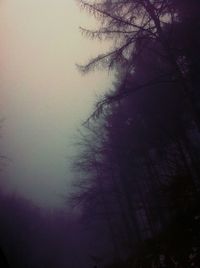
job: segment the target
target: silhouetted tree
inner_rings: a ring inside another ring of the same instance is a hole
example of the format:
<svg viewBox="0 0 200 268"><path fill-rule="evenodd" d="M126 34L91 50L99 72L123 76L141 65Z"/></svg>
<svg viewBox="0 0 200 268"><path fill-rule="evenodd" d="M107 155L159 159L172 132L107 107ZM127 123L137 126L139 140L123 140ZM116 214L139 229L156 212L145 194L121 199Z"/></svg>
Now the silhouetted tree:
<svg viewBox="0 0 200 268"><path fill-rule="evenodd" d="M127 267L131 261L133 267L175 267L179 265L187 268L192 262L187 259L195 257L195 264L198 263L199 253L198 249L199 237L199 232L196 228L199 213L200 149L199 144L200 138L199 109L200 105L199 92L199 30L200 20L198 14L200 7L198 1L161 0L103 1L80 1L80 5L101 20L101 27L96 31L82 29L83 33L93 38L110 38L114 40L114 45L112 50L91 60L84 66L79 66L84 73L101 64L104 67L115 67L117 75L113 90L104 95L102 99L98 101L94 112L84 125L90 131L85 137L87 141L82 144L83 151L75 165L79 172L81 181L78 185L79 190L74 199L81 202L83 215L92 216L93 212L101 212L97 225L101 225L101 220L106 216L110 225L110 236L122 257L127 260L123 265L118 261L119 267ZM183 242L182 234L187 234ZM191 253L194 247L197 253ZM173 242L176 247L170 247Z"/></svg>

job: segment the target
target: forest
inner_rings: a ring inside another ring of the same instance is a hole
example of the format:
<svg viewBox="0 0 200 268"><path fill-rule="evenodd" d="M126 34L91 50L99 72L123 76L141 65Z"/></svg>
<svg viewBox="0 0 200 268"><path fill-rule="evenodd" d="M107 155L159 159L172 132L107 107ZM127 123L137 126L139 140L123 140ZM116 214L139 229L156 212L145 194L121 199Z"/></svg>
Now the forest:
<svg viewBox="0 0 200 268"><path fill-rule="evenodd" d="M129 0L125 1L103 0L101 1L78 1L82 9L98 20L101 26L97 30L81 29L84 35L92 39L106 40L111 39L114 45L111 50L92 59L85 66L78 66L81 72L86 73L95 68L106 68L115 70L115 82L112 89L97 101L92 115L83 125L80 135L80 154L74 163L74 170L80 175L76 181L75 186L77 190L72 197L74 204L81 207L82 219L93 231L96 235L99 246L98 252L99 256L104 256L102 263L106 260L105 267L200 267L200 234L199 230L200 210L199 204L200 148L200 107L199 80L200 60L199 56L200 40L200 2L196 0Z"/></svg>
<svg viewBox="0 0 200 268"><path fill-rule="evenodd" d="M77 154L72 164L74 177L72 191L66 202L71 204L73 213L66 210L44 213L28 201L16 196L0 195L0 246L9 264L4 267L57 268L89 267L100 268L200 268L200 103L200 24L200 0L76 0L81 12L86 12L97 20L99 28L90 30L81 27L81 32L86 38L112 42L112 47L105 53L88 60L86 65L76 65L84 76L96 69L103 69L115 74L113 86L97 99L90 117L80 127L77 140ZM17 221L13 224L12 217L17 212Z"/></svg>

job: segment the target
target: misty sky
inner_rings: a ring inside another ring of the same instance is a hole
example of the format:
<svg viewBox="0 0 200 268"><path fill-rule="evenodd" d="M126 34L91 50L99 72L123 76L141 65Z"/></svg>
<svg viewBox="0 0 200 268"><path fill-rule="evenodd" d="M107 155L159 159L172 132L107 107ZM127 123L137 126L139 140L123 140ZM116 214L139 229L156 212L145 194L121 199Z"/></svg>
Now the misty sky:
<svg viewBox="0 0 200 268"><path fill-rule="evenodd" d="M0 4L0 82L1 97L0 106L1 117L5 118L1 135L1 149L11 160L2 174L1 183L5 188L15 192L19 192L45 206L58 205L60 196L68 191L72 176L69 171L69 159L74 153L73 138L76 134L76 130L89 114L94 103L96 94L103 93L111 84L111 79L106 72L97 72L84 76L77 72L75 63L86 63L88 59L105 49L105 44L96 41L92 41L82 36L79 30L78 26L94 27L94 21L85 12L81 11L74 0L2 0Z"/></svg>

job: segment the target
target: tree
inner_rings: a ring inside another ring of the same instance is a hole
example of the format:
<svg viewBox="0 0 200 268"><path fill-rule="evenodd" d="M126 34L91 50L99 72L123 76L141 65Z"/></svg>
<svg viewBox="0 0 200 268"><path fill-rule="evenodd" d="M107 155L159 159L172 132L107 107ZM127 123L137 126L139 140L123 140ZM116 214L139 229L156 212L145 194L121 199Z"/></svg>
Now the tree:
<svg viewBox="0 0 200 268"><path fill-rule="evenodd" d="M108 219L116 212L118 216L112 216L110 229L114 230L117 222L124 234L130 237L129 243L131 250L127 260L123 267L127 267L129 258L136 263L134 267L149 267L153 263L162 267L163 263L159 261L160 255L164 257L173 268L177 260L183 267L187 267L187 254L192 250L192 245L196 245L195 234L199 237L198 230L190 235L188 229L195 225L193 219L198 213L199 196L200 158L199 140L200 136L199 119L199 84L197 75L199 68L199 63L194 56L200 57L197 49L199 42L198 30L199 20L195 7L199 10L199 5L197 1L159 0L101 1L79 1L80 4L98 18L102 23L100 29L93 31L82 29L84 33L93 38L112 38L115 42L113 50L90 61L87 65L80 67L83 72L88 72L91 68L101 64L106 67L116 67L117 78L112 91L108 93L97 103L96 109L85 125L94 134L98 141L89 135L84 147L86 153L81 155L80 159L84 166L78 165L79 171L83 169L90 178L84 177L79 188L79 197L82 202L88 195L89 207L91 212L91 199L95 202L101 199L100 195L104 195L104 205L109 208ZM179 247L182 242L181 233L186 232L188 241L182 251L170 250L170 244L177 239ZM119 238L114 231L114 238L119 246L120 252L127 250ZM192 36L193 43L187 39L188 35ZM104 187L98 188L99 179ZM181 229L176 238L176 229ZM141 261L145 254L147 261ZM83 214L86 207L83 201ZM185 224L182 229L181 220ZM190 30L195 26L194 33ZM148 260L149 255L155 256ZM98 175L94 173L96 167ZM87 186L86 192L82 189ZM100 208L96 206L95 212Z"/></svg>
<svg viewBox="0 0 200 268"><path fill-rule="evenodd" d="M188 33L193 31L194 20L196 24L194 28L198 28L199 20L195 8L199 8L199 4L196 0L190 1L186 0L182 2L174 0L156 0L152 1L148 0L120 1L115 1L109 0L103 1L90 1L78 0L79 4L85 9L92 14L101 22L101 26L98 30L94 31L81 28L86 35L92 38L111 38L114 42L113 49L107 53L99 55L95 58L90 60L85 66L79 66L80 70L84 72L89 71L100 64L108 68L115 67L119 65L126 70L124 77L121 82L122 89L118 95L113 98L109 96L105 96L104 100L98 106L97 110L101 109L103 105L122 98L133 91L146 87L150 85L162 84L167 82L171 84L175 82L179 84L179 89L186 99L188 106L199 129L200 129L197 102L194 97L194 88L189 77L189 67L191 67L191 55L189 52L188 37L192 37ZM162 73L161 76L156 76L142 84L136 85L129 90L124 86L127 82L127 76L135 71L135 65L138 59L143 53L144 49L159 53L159 57L161 61L168 65L167 72ZM198 48L199 40L195 32L195 37L195 46ZM185 18L186 10L190 10L186 20ZM184 28L188 29L185 35L182 33ZM180 37L181 42L177 40L176 36ZM196 66L193 59L192 67ZM191 19L195 13L195 19ZM154 45L148 46L149 42Z"/></svg>

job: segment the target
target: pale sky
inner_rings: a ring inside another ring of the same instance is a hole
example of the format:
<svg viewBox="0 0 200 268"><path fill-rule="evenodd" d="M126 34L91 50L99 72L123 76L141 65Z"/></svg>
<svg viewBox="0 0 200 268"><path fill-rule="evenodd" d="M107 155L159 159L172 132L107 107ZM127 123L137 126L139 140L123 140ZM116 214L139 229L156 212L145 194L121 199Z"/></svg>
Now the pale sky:
<svg viewBox="0 0 200 268"><path fill-rule="evenodd" d="M79 26L94 27L95 21L78 7L75 0L2 0L0 4L0 88L1 95L0 106L1 116L5 118L3 125L1 144L1 150L12 160L2 174L1 183L8 191L19 192L25 196L33 199L39 204L46 206L55 206L59 204L59 195L65 194L68 190L72 176L69 172L68 158L72 156L75 149L73 146L76 130L90 113L95 100L96 94L100 94L111 87L111 76L106 72L94 72L82 77L75 67L75 63L86 63L89 58L103 51L108 44L92 41L82 36L79 30Z"/></svg>

